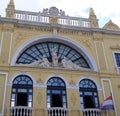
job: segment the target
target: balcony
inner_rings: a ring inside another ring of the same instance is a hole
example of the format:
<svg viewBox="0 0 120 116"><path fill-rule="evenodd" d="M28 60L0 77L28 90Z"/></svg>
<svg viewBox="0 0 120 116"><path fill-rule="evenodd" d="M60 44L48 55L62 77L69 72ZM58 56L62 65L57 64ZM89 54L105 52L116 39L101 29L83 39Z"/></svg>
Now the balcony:
<svg viewBox="0 0 120 116"><path fill-rule="evenodd" d="M101 114L101 110L99 109L94 109L96 108L90 109L85 109L81 112L80 110L69 110L66 108L55 107L51 108L47 108L46 110L44 109L36 109L28 107L21 106L17 106L15 107L9 107L7 111L7 115L5 116L39 116L37 115L44 116L81 116L79 115L84 116L102 116Z"/></svg>
<svg viewBox="0 0 120 116"><path fill-rule="evenodd" d="M101 116L101 111L102 110L93 108L91 109L84 109L83 112L83 116Z"/></svg>
<svg viewBox="0 0 120 116"><path fill-rule="evenodd" d="M17 106L13 107L9 107L8 110L8 114L10 114L10 116L32 116L32 112L34 108L22 106Z"/></svg>
<svg viewBox="0 0 120 116"><path fill-rule="evenodd" d="M68 109L64 108L57 107L53 108L49 108L47 109L48 111L48 116L68 116Z"/></svg>

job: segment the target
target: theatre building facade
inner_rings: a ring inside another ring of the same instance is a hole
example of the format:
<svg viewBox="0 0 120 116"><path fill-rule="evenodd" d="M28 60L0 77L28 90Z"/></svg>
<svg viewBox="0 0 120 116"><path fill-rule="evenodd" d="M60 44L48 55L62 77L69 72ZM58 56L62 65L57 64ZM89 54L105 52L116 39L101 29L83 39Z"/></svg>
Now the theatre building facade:
<svg viewBox="0 0 120 116"><path fill-rule="evenodd" d="M119 101L120 95L120 28L110 20L101 28L99 27L98 20L95 14L93 9L91 7L88 14L88 18L84 18L74 17L66 15L64 11L59 9L55 7L46 8L39 12L24 11L15 9L14 1L10 0L6 9L6 16L4 17L0 16L0 116L119 116L120 114L120 99ZM112 96L112 103L115 107L111 110L101 110L101 105L105 99L110 96Z"/></svg>

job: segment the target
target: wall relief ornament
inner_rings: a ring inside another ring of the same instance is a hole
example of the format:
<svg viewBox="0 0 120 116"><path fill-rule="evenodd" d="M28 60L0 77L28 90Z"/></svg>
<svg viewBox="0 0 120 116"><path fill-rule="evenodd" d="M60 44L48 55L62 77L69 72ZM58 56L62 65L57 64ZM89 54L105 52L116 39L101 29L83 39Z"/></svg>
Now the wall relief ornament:
<svg viewBox="0 0 120 116"><path fill-rule="evenodd" d="M40 77L37 81L37 83L43 83L43 81Z"/></svg>
<svg viewBox="0 0 120 116"><path fill-rule="evenodd" d="M92 41L89 39L84 39L80 41L87 47L92 50Z"/></svg>
<svg viewBox="0 0 120 116"><path fill-rule="evenodd" d="M39 104L41 104L43 100L43 97L41 92L39 92L37 96L38 105Z"/></svg>
<svg viewBox="0 0 120 116"><path fill-rule="evenodd" d="M71 93L71 102L74 106L76 103L77 99L75 93Z"/></svg>
<svg viewBox="0 0 120 116"><path fill-rule="evenodd" d="M72 79L69 83L71 85L75 85L75 83Z"/></svg>

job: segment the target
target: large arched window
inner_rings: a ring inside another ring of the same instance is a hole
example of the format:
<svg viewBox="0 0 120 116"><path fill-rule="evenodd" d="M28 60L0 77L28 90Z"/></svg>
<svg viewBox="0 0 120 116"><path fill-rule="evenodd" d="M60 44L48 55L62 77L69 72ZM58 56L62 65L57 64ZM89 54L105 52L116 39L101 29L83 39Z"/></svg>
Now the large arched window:
<svg viewBox="0 0 120 116"><path fill-rule="evenodd" d="M53 107L62 107L67 108L67 101L66 90L66 86L64 81L58 77L52 77L52 78L48 80L47 85L47 106L48 108Z"/></svg>
<svg viewBox="0 0 120 116"><path fill-rule="evenodd" d="M87 108L98 108L99 107L99 103L97 89L96 84L92 81L88 79L84 79L80 81L79 86L80 100L81 105L82 109Z"/></svg>
<svg viewBox="0 0 120 116"><path fill-rule="evenodd" d="M16 77L13 81L12 90L11 101L11 105L12 107L17 106L25 106L32 107L32 103L33 91L33 82L30 77L29 77L26 75L20 75Z"/></svg>
<svg viewBox="0 0 120 116"><path fill-rule="evenodd" d="M62 62L60 61L65 57L66 59L71 61L77 65L78 65L85 68L90 68L90 67L88 63L80 52L79 54L79 51L77 51L73 48L65 44L58 42L54 42L46 41L48 42L43 42L35 44L26 49L23 53L21 53L16 62L18 64L20 63L25 64L29 64L43 58L43 56L47 58L49 62L52 62L51 51L54 47L55 48L57 55L59 59L58 58L58 62Z"/></svg>

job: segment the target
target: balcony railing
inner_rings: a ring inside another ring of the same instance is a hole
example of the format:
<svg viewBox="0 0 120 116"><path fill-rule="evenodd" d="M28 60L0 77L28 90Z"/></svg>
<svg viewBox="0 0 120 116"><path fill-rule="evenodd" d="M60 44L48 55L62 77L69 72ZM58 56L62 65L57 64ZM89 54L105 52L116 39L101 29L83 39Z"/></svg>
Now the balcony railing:
<svg viewBox="0 0 120 116"><path fill-rule="evenodd" d="M56 108L50 108L46 109L48 110L48 116L68 116L68 109L64 108L54 107Z"/></svg>
<svg viewBox="0 0 120 116"><path fill-rule="evenodd" d="M83 116L101 116L101 111L102 110L98 109L92 108L94 109L84 109L83 112Z"/></svg>
<svg viewBox="0 0 120 116"><path fill-rule="evenodd" d="M31 21L34 22L49 23L50 23L50 19L51 18L48 18L52 16L49 14L45 14L38 12L39 13L35 12L31 12L25 11L15 10L14 13L15 13L15 17L14 18L21 20ZM86 27L90 27L90 22L93 20L89 19L76 17L64 16L54 16L58 18L58 19L57 23L63 25L71 26Z"/></svg>
<svg viewBox="0 0 120 116"><path fill-rule="evenodd" d="M10 107L8 108L10 116L32 116L32 114L33 108L21 106L17 106L13 107Z"/></svg>

